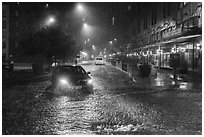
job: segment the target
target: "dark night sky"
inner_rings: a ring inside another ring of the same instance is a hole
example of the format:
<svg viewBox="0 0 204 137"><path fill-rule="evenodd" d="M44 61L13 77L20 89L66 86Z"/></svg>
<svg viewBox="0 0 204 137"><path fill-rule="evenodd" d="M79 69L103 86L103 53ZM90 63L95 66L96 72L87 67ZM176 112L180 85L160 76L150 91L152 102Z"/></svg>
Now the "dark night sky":
<svg viewBox="0 0 204 137"><path fill-rule="evenodd" d="M82 21L82 18L85 18L88 24L93 25L94 29L93 33L90 35L90 39L92 39L93 44L100 46L104 46L106 43L106 47L109 40L113 40L114 38L118 38L118 42L122 42L122 38L126 35L128 19L128 5L131 3L117 2L91 2L81 3L84 7L86 10L83 14L82 16L76 15L76 7L77 3L67 2L61 2L57 3L55 2L53 3L48 3L49 5L49 10L52 11L57 11L59 16L61 16L64 14L70 15L73 20L72 22L75 22L71 25L80 25L79 21ZM113 15L115 18L115 24L116 25L112 26L112 19ZM75 28L79 30L80 27Z"/></svg>
<svg viewBox="0 0 204 137"><path fill-rule="evenodd" d="M115 18L115 25L120 28L117 29L124 29L120 26L125 26L122 24L126 23L127 19L124 17L127 17L127 9L128 3L119 3L101 2L97 2L93 3L89 2L87 3L80 3L83 4L85 6L87 14L83 17L90 19L89 21L88 19L88 23L99 26L104 27L104 26L109 27L111 27L112 23L112 21L111 19L113 15ZM74 11L76 7L75 7L77 3L67 3L62 2L58 3L49 3L49 8L52 10L56 10L63 14L63 13L68 12L72 12Z"/></svg>
<svg viewBox="0 0 204 137"><path fill-rule="evenodd" d="M85 2L80 3L84 6L85 10L82 14L84 15L76 13L76 5L79 3L68 2L48 2L49 5L47 9L45 5L48 4L44 2L38 3L40 2L30 3L32 2L20 3L22 13L26 12L25 16L31 16L30 20L31 20L31 18L36 25L36 22L40 23L41 22L42 23L45 18L50 14L51 15L55 15L58 22L64 22L70 25L67 27L72 29L73 33L76 33L76 36L79 36L79 32L82 27L83 23L82 19L85 18L87 23L87 24L91 25L94 29L95 30L91 32L90 39L92 39L92 44L104 48L111 39L112 41L115 37L116 38L118 39L118 43L122 42L122 38L126 35L128 20L128 6L131 3L117 2ZM112 23L112 19L113 15L115 18L115 24L113 27ZM31 6L25 11L23 10L27 9L23 7L27 5ZM33 16L36 19L32 19ZM89 36L86 36L87 39ZM29 12L31 13L33 14L29 14ZM83 41L82 38L81 41Z"/></svg>

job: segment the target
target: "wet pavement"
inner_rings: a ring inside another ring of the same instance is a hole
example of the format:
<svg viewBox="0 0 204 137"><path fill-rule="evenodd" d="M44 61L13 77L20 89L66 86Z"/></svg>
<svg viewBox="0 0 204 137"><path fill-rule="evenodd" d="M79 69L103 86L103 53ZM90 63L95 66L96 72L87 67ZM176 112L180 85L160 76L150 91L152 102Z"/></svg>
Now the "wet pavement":
<svg viewBox="0 0 204 137"><path fill-rule="evenodd" d="M167 135L174 134L201 134L202 126L202 94L199 88L190 87L182 88L182 86L171 86L171 80L162 78L162 73L155 79L147 79L135 78L134 80L125 73L112 66L106 65L95 65L87 63L83 65L86 71L90 71L93 79L94 93L90 94L84 93L80 90L67 92L63 92L57 91L53 92L50 88L50 81L41 82L24 85L9 87L3 87L2 94L2 134L15 134L34 135L38 134L45 135L86 134L100 134L104 135L115 134L142 134L140 135L157 134Z"/></svg>

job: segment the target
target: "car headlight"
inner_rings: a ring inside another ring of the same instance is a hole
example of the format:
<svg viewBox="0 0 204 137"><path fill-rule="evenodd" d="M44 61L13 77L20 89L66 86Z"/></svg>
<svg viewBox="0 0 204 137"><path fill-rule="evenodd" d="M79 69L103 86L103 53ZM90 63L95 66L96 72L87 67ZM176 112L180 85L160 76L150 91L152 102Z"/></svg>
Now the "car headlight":
<svg viewBox="0 0 204 137"><path fill-rule="evenodd" d="M93 80L91 79L90 78L87 82L88 84L92 84Z"/></svg>
<svg viewBox="0 0 204 137"><path fill-rule="evenodd" d="M60 83L63 84L68 84L68 81L65 79L60 79Z"/></svg>

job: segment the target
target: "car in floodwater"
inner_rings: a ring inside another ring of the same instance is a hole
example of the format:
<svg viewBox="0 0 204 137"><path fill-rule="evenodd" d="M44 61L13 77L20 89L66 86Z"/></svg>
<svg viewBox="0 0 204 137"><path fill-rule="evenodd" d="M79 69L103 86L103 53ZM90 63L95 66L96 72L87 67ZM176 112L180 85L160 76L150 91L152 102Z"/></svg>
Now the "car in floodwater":
<svg viewBox="0 0 204 137"><path fill-rule="evenodd" d="M97 57L95 60L95 65L104 65L105 64L103 58L101 57Z"/></svg>
<svg viewBox="0 0 204 137"><path fill-rule="evenodd" d="M56 87L61 90L65 90L68 91L76 89L82 89L82 91L87 92L85 91L92 92L93 88L92 81L93 81L91 77L90 76L90 72L86 72L83 68L82 66L78 65L63 65L61 66L57 66L52 73L51 79L52 87L56 88Z"/></svg>

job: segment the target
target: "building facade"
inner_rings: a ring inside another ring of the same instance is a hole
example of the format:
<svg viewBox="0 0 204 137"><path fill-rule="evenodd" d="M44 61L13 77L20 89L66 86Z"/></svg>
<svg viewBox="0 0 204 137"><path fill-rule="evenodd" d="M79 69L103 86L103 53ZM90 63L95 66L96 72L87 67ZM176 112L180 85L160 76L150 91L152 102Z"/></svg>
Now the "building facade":
<svg viewBox="0 0 204 137"><path fill-rule="evenodd" d="M25 55L23 50L21 47L21 45L25 38L30 34L40 29L41 26L43 21L43 17L46 16L45 13L46 12L45 3L40 4L34 3L29 3L9 2L4 2L2 3L3 7L3 19L2 17L3 23L3 51L2 49L3 55L2 54L4 60L5 57L5 60L11 60L15 62L13 63L20 62L30 62L34 59Z"/></svg>
<svg viewBox="0 0 204 137"><path fill-rule="evenodd" d="M2 5L2 62L4 62L8 60L9 58L9 5L3 4Z"/></svg>
<svg viewBox="0 0 204 137"><path fill-rule="evenodd" d="M176 55L179 59L179 68L188 68L188 70L198 71L202 72L202 2L191 2L185 3L181 2L177 3L168 2L164 3L142 3L133 7L131 13L135 13L130 25L131 29L131 50L127 52L127 56L144 56L148 62L153 62L159 67L171 67L169 61L171 56Z"/></svg>

